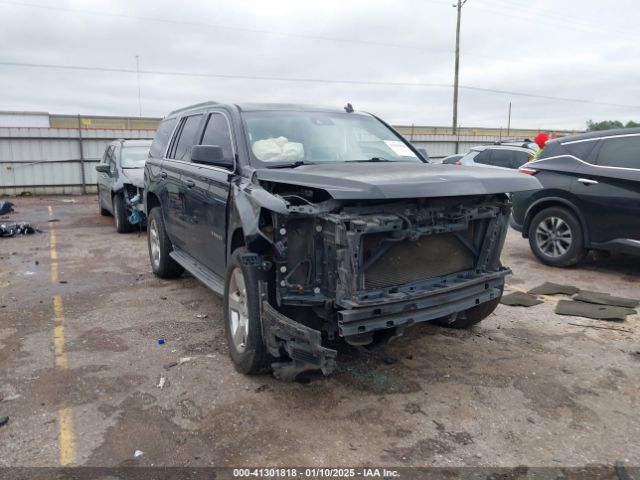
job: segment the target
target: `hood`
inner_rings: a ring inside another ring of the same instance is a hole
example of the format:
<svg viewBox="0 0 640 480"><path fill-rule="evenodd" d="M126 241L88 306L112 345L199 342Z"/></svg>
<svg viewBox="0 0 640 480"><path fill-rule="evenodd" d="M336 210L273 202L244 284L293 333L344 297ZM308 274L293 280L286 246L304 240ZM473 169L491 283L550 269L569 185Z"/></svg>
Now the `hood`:
<svg viewBox="0 0 640 480"><path fill-rule="evenodd" d="M134 169L121 169L123 179L122 180L123 183L128 183L140 188L144 187L144 168L136 168Z"/></svg>
<svg viewBox="0 0 640 480"><path fill-rule="evenodd" d="M326 190L332 197L339 200L372 199L386 199L480 195L542 189L538 180L531 176L512 170L501 170L467 166L401 162L393 163L374 163L354 162L311 165L305 165L294 168L260 169L255 172L259 180L304 186Z"/></svg>

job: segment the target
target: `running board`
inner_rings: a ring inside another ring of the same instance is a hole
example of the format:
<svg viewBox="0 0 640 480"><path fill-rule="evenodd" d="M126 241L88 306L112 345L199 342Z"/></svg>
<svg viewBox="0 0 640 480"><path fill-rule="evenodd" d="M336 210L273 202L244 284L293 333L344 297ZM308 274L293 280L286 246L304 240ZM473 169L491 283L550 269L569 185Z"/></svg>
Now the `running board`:
<svg viewBox="0 0 640 480"><path fill-rule="evenodd" d="M188 254L174 248L170 255L173 259L183 267L196 278L214 292L220 296L224 296L224 279L219 276L204 266Z"/></svg>

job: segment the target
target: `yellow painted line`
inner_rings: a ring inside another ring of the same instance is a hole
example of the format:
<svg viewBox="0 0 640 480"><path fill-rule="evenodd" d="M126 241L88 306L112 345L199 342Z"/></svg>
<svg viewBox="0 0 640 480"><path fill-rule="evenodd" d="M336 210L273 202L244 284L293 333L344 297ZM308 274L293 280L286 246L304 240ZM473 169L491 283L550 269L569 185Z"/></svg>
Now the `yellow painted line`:
<svg viewBox="0 0 640 480"><path fill-rule="evenodd" d="M55 295L53 299L54 316L55 320L54 333L54 342L55 360L56 366L63 369L67 369L68 367L67 359L64 347L64 317L62 299L60 295Z"/></svg>
<svg viewBox="0 0 640 480"><path fill-rule="evenodd" d="M527 289L507 284L506 283L505 288L516 291L524 293L527 293ZM534 295L537 297L547 300L555 302L558 302L560 299L553 296L545 295Z"/></svg>
<svg viewBox="0 0 640 480"><path fill-rule="evenodd" d="M71 408L62 408L59 412L59 422L60 464L63 465L69 465L74 463L76 459L75 442L73 424L73 416Z"/></svg>
<svg viewBox="0 0 640 480"><path fill-rule="evenodd" d="M73 424L73 412L71 408L66 407L59 409L59 461L61 465L66 466L75 463L76 459L76 445ZM64 322L64 311L62 297L54 294L53 301L54 325L54 349L55 363L56 367L65 370L69 367L64 346L65 345ZM58 259L56 247L57 241L55 223L50 223L50 249L51 271L51 284L57 284L59 279L58 266ZM53 210L52 206L48 206L49 217L53 216Z"/></svg>

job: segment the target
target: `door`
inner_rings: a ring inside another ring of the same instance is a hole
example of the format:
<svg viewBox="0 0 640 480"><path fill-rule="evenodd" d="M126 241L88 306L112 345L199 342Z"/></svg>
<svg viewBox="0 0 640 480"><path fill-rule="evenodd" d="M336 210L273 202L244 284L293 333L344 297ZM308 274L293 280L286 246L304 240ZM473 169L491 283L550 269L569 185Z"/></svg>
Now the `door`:
<svg viewBox="0 0 640 480"><path fill-rule="evenodd" d="M608 138L601 140L594 151L593 163L581 163L576 172L572 190L579 203L578 207L585 217L590 231L591 242L600 243L620 239L640 240L640 135L631 135Z"/></svg>
<svg viewBox="0 0 640 480"><path fill-rule="evenodd" d="M219 276L224 276L226 267L227 209L231 178L234 171L225 168L207 165L199 165L193 164L193 180L192 194L194 198L193 203L198 205L197 216L193 219L196 225L198 252L198 260ZM202 145L215 145L221 147L225 159L233 162L235 158L235 148L229 118L221 111L214 111L208 115L202 137L198 143Z"/></svg>
<svg viewBox="0 0 640 480"><path fill-rule="evenodd" d="M106 209L111 210L111 190L112 180L109 173L105 173L97 172L97 187L101 205ZM110 165L110 159L114 147L110 144L106 149L100 163L103 165Z"/></svg>
<svg viewBox="0 0 640 480"><path fill-rule="evenodd" d="M202 114L183 117L175 131L174 135L167 152L167 157L162 165L163 175L166 174L167 211L164 219L167 232L174 246L189 253L188 243L190 222L186 202L186 187L183 183L185 179L184 174L185 170L190 164L190 150L200 129Z"/></svg>

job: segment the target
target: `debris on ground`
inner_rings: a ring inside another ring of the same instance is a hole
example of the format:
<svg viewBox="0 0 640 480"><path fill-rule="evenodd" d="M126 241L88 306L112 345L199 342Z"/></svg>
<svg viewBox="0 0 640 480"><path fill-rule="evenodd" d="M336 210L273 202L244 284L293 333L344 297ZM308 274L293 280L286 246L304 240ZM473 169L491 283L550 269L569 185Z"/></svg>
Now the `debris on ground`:
<svg viewBox="0 0 640 480"><path fill-rule="evenodd" d="M626 320L626 316L638 313L634 309L622 307L606 305L600 305L576 301L560 300L557 305L555 311L556 314L582 317L599 320L620 321Z"/></svg>
<svg viewBox="0 0 640 480"><path fill-rule="evenodd" d="M156 386L157 388L162 389L164 386L166 382L166 378L162 376L159 380L157 385Z"/></svg>
<svg viewBox="0 0 640 480"><path fill-rule="evenodd" d="M134 458L137 458L145 454L144 453L144 452L140 450L135 450L134 454Z"/></svg>
<svg viewBox="0 0 640 480"><path fill-rule="evenodd" d="M0 223L0 237L12 237L16 235L24 235L36 233L38 230L33 227L27 222L22 222L18 223Z"/></svg>
<svg viewBox="0 0 640 480"><path fill-rule="evenodd" d="M502 296L500 303L508 306L518 306L529 307L543 303L543 301L538 299L536 296L527 293L521 292L515 292Z"/></svg>
<svg viewBox="0 0 640 480"><path fill-rule="evenodd" d="M592 325L588 325L572 323L568 323L568 325L583 327L589 328L600 329L617 331L625 333L634 333L630 330L617 328L598 326Z"/></svg>
<svg viewBox="0 0 640 480"><path fill-rule="evenodd" d="M588 303L606 305L616 306L620 307L633 308L637 307L640 302L639 300L620 297L613 296L607 293L588 291L581 291L578 295L574 297L574 300Z"/></svg>
<svg viewBox="0 0 640 480"><path fill-rule="evenodd" d="M61 199L60 201L64 203L76 203L76 200L74 199Z"/></svg>
<svg viewBox="0 0 640 480"><path fill-rule="evenodd" d="M173 367L178 365L178 362L171 362L169 363L164 365L164 367L167 371L168 370Z"/></svg>
<svg viewBox="0 0 640 480"><path fill-rule="evenodd" d="M0 397L0 401L12 401L21 398L21 395L19 394L13 394L11 395L5 396L1 398Z"/></svg>
<svg viewBox="0 0 640 480"><path fill-rule="evenodd" d="M165 340L162 338L161 338L157 340L158 345L163 345L165 344Z"/></svg>
<svg viewBox="0 0 640 480"><path fill-rule="evenodd" d="M268 384L264 384L254 389L255 393L260 393L264 391L265 391L270 388Z"/></svg>
<svg viewBox="0 0 640 480"><path fill-rule="evenodd" d="M13 208L14 204L8 201L0 201L0 215L4 215L9 214L14 212Z"/></svg>
<svg viewBox="0 0 640 480"><path fill-rule="evenodd" d="M206 314L197 314L194 316L198 319L204 319L208 318L208 315Z"/></svg>
<svg viewBox="0 0 640 480"><path fill-rule="evenodd" d="M9 422L9 417L7 416L0 416L0 427L4 426L5 425Z"/></svg>
<svg viewBox="0 0 640 480"><path fill-rule="evenodd" d="M581 291L580 289L574 286L568 285L558 284L550 282L546 282L530 290L526 293L533 295L553 295L558 294L573 295Z"/></svg>
<svg viewBox="0 0 640 480"><path fill-rule="evenodd" d="M49 218L48 223L55 223L60 221L59 219L55 218L51 219L50 220Z"/></svg>

